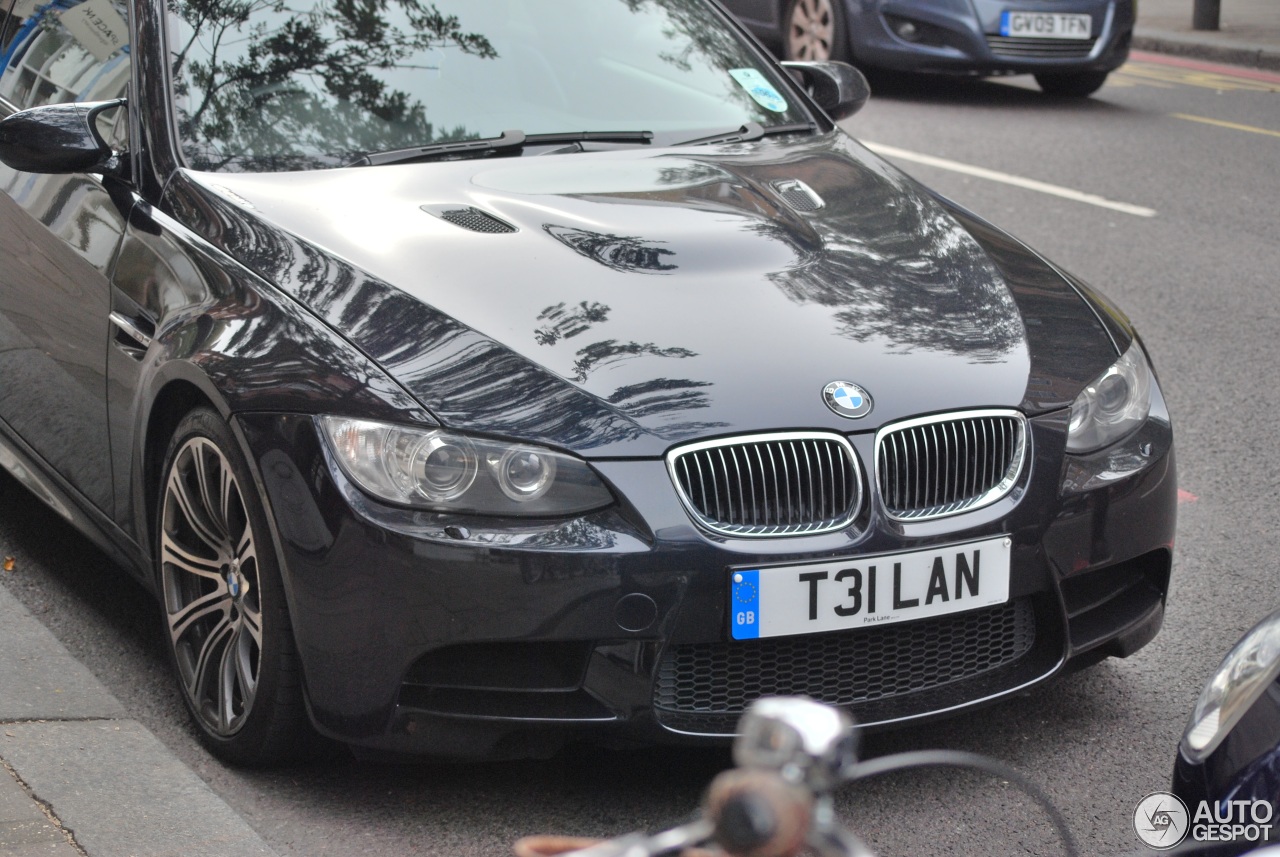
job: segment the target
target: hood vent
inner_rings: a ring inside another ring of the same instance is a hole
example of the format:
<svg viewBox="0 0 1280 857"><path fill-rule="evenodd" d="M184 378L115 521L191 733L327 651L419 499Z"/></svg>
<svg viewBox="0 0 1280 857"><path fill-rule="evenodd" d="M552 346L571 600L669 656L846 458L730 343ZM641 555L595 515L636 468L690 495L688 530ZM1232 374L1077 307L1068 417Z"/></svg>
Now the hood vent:
<svg viewBox="0 0 1280 857"><path fill-rule="evenodd" d="M480 209L470 206L442 204L443 205L421 205L423 210L459 227L478 233L497 234L513 233L519 231L516 227Z"/></svg>
<svg viewBox="0 0 1280 857"><path fill-rule="evenodd" d="M774 182L772 186L788 206L801 213L808 213L816 211L824 207L825 203L823 199L805 183L799 180L783 180Z"/></svg>

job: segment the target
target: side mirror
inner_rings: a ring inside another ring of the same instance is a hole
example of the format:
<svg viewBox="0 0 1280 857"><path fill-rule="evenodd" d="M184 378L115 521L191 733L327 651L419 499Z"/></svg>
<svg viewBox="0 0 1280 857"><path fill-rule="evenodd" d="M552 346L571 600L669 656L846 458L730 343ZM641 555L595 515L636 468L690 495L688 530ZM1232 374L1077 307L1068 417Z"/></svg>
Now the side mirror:
<svg viewBox="0 0 1280 857"><path fill-rule="evenodd" d="M14 169L25 172L48 174L60 174L82 172L115 172L119 166L119 157L102 138L96 126L96 117L104 111L122 106L126 103L124 99L108 101L44 105L15 113L0 121L0 161Z"/></svg>
<svg viewBox="0 0 1280 857"><path fill-rule="evenodd" d="M813 99L836 121L849 117L862 108L871 94L869 85L862 73L852 66L842 62L829 61L825 62L782 62L782 66L789 71L800 75L806 88Z"/></svg>

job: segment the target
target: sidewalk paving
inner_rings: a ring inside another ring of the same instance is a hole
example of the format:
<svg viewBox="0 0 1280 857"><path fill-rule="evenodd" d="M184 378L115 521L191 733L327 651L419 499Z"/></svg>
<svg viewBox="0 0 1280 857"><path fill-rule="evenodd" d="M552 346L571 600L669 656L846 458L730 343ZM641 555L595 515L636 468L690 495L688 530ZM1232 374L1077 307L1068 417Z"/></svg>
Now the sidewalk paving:
<svg viewBox="0 0 1280 857"><path fill-rule="evenodd" d="M251 827L142 725L130 719L123 707L88 669L75 660L49 631L0 586L0 854L4 857L78 857L233 857L276 854Z"/></svg>
<svg viewBox="0 0 1280 857"><path fill-rule="evenodd" d="M133 719L89 670L77 662L45 627L0 586L0 857L245 857L276 854L256 832L154 736ZM1221 0L1221 31L1194 31L1191 27L1193 0L1140 0L1134 48L1224 63L1280 70L1280 0Z"/></svg>
<svg viewBox="0 0 1280 857"><path fill-rule="evenodd" d="M1220 0L1220 31L1198 31L1191 29L1194 0L1137 0L1138 12L1133 45L1136 49L1184 56L1222 63L1280 70L1280 0Z"/></svg>

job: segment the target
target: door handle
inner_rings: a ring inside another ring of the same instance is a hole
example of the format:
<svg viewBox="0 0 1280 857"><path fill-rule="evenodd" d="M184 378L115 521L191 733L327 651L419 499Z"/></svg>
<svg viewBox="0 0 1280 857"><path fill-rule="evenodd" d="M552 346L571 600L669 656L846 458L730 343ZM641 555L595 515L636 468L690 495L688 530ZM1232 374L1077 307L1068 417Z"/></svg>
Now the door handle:
<svg viewBox="0 0 1280 857"><path fill-rule="evenodd" d="M136 359L141 359L153 340L154 326L144 319L132 319L118 312L111 312L108 319L116 329L116 333L113 339L117 346Z"/></svg>

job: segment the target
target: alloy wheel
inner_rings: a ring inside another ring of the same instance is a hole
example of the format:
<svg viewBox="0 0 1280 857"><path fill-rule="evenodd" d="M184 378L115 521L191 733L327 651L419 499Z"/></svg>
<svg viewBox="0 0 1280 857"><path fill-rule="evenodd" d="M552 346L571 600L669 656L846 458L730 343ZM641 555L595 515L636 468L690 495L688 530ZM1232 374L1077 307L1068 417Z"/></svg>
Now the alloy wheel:
<svg viewBox="0 0 1280 857"><path fill-rule="evenodd" d="M230 737L240 730L251 713L257 693L261 662L263 626L257 546L238 482L226 457L214 442L204 437L191 437L174 455L163 489L160 542L161 580L170 641L184 692L201 723L213 736Z"/></svg>
<svg viewBox="0 0 1280 857"><path fill-rule="evenodd" d="M835 55L836 13L831 0L793 0L787 23L787 53L792 59L804 61L827 61Z"/></svg>

